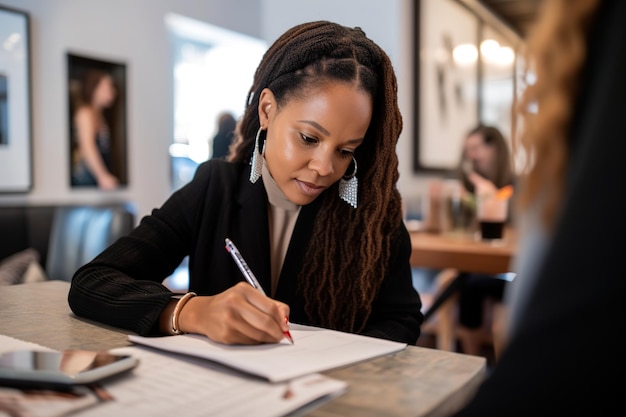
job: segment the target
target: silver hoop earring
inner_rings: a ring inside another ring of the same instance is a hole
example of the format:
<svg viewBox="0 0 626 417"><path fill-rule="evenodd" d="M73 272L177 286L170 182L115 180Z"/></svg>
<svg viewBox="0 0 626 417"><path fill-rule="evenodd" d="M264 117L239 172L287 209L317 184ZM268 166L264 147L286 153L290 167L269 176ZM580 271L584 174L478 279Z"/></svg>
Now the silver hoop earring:
<svg viewBox="0 0 626 417"><path fill-rule="evenodd" d="M262 148L259 153L259 142L261 134L264 128L260 127L256 135L255 140L255 144L251 161L251 170L249 179L251 183L255 183L261 176L262 172L263 156L264 154L265 142L263 142Z"/></svg>
<svg viewBox="0 0 626 417"><path fill-rule="evenodd" d="M354 164L354 169L351 175L345 175L340 179L339 184L339 197L350 205L354 208L357 208L358 181L356 177L357 169L357 164L356 160L353 155L352 160Z"/></svg>

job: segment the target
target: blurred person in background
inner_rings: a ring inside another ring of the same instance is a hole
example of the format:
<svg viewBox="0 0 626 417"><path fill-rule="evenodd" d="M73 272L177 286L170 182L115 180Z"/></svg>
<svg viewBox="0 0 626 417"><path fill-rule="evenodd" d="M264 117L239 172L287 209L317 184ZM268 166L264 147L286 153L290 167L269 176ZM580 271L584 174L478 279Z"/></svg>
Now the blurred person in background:
<svg viewBox="0 0 626 417"><path fill-rule="evenodd" d="M458 171L464 195L460 201L465 201L468 206L474 207L477 196L493 195L505 186L514 186L515 176L513 171L510 150L504 135L497 127L480 124L469 131L464 140ZM462 272L463 276L459 286L458 311L458 320L461 330L458 335L464 353L479 355L483 352L483 326L491 327L494 313L499 312L505 289L511 275L506 273L495 275L466 273ZM512 211L509 210L508 224L513 224Z"/></svg>
<svg viewBox="0 0 626 417"><path fill-rule="evenodd" d="M499 129L493 126L479 124L468 131L464 137L455 180L431 180L429 184L429 208L425 222L425 229L435 233L446 232L447 227L453 231L460 226L464 233L473 233L475 225L477 195L493 195L505 186L514 186L515 176L512 168L511 155L507 141ZM437 282L436 286L442 288L453 285L458 298L455 308L450 319L457 323L459 331L455 331L450 340L438 342L438 346L443 349L457 350L456 343L457 337L460 342L462 352L474 355L491 355L484 351L484 344L491 341L485 340L486 331L492 333L493 314L500 311L505 288L512 274L506 273L495 275L470 273L453 269L437 270L414 268L414 279L418 288L420 282ZM445 226L445 210L449 210L451 225ZM453 196L447 188L447 181L453 181ZM512 211L509 210L508 224L513 224ZM451 198L459 199L453 204Z"/></svg>
<svg viewBox="0 0 626 417"><path fill-rule="evenodd" d="M229 152L229 148L232 142L236 125L236 118L229 112L222 112L218 117L218 130L212 141L212 158L226 158Z"/></svg>
<svg viewBox="0 0 626 417"><path fill-rule="evenodd" d="M492 194L502 187L514 184L515 175L512 168L510 150L504 135L497 127L481 124L468 132L463 143L463 147L459 165L459 176L464 189L471 194Z"/></svg>

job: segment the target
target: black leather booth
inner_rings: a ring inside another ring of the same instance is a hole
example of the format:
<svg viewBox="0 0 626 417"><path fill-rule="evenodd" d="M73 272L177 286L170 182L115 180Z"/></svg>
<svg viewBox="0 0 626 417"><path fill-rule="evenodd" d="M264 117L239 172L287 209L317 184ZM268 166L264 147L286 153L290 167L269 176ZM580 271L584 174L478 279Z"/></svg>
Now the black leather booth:
<svg viewBox="0 0 626 417"><path fill-rule="evenodd" d="M34 248L39 254L41 263L48 279L63 280L69 281L77 268L90 260L118 238L130 232L135 224L135 211L133 205L126 203L115 203L104 205L29 205L0 207L0 260L25 249Z"/></svg>

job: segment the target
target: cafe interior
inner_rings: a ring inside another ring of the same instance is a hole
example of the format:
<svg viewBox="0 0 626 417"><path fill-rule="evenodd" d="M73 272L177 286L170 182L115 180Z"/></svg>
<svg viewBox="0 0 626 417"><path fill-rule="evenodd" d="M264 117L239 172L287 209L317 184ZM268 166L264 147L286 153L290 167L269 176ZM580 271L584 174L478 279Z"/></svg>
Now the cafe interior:
<svg viewBox="0 0 626 417"><path fill-rule="evenodd" d="M498 127L510 146L513 129L511 110L516 95L529 80L520 53L540 0L386 0L356 0L301 2L285 0L157 0L110 1L52 0L0 0L0 12L27 21L19 42L20 63L9 68L10 75L0 85L0 112L4 107L9 140L0 147L0 220L1 230L0 273L10 257L30 249L29 256L39 264L39 279L71 280L72 271L98 253L117 236L129 230L191 178L197 165L211 157L211 139L217 130L218 115L225 110L240 116L254 69L265 49L282 31L299 22L322 19L362 28L391 58L398 76L399 102L404 124L398 145L400 178L397 186L403 196L405 215L413 246L411 261L427 319L417 345L465 353L462 340L469 335L458 322L458 285L468 273L502 275L504 280L514 280L515 228L507 225L497 239L482 239L475 214L467 222L459 221L457 168L466 133L479 123ZM120 185L112 191L74 185L70 182L72 161L71 91L76 71L92 66L111 70L119 93L110 114L112 122L113 168ZM479 338L480 354L491 363L497 360L501 302L484 300L482 327L471 335ZM185 291L185 263L166 282L174 290ZM8 40L2 39L5 55L10 54Z"/></svg>

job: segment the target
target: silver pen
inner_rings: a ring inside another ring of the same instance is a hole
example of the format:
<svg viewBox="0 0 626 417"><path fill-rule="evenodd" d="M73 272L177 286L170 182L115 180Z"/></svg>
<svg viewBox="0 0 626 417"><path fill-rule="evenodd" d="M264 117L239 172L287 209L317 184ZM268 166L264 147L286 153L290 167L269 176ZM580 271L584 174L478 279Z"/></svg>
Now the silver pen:
<svg viewBox="0 0 626 417"><path fill-rule="evenodd" d="M260 291L264 295L266 295L263 289L255 276L249 267L239 251L233 242L229 238L225 238L225 245L226 249L230 254L239 268L242 273L249 284Z"/></svg>
<svg viewBox="0 0 626 417"><path fill-rule="evenodd" d="M239 268L248 283L259 291L265 296L266 295L263 289L255 276L249 267L241 254L233 242L229 238L225 238L225 245L226 249L230 254ZM294 343L293 336L292 338L290 331L283 331L285 336L293 345ZM289 322L287 317L285 317L285 322L288 323Z"/></svg>

